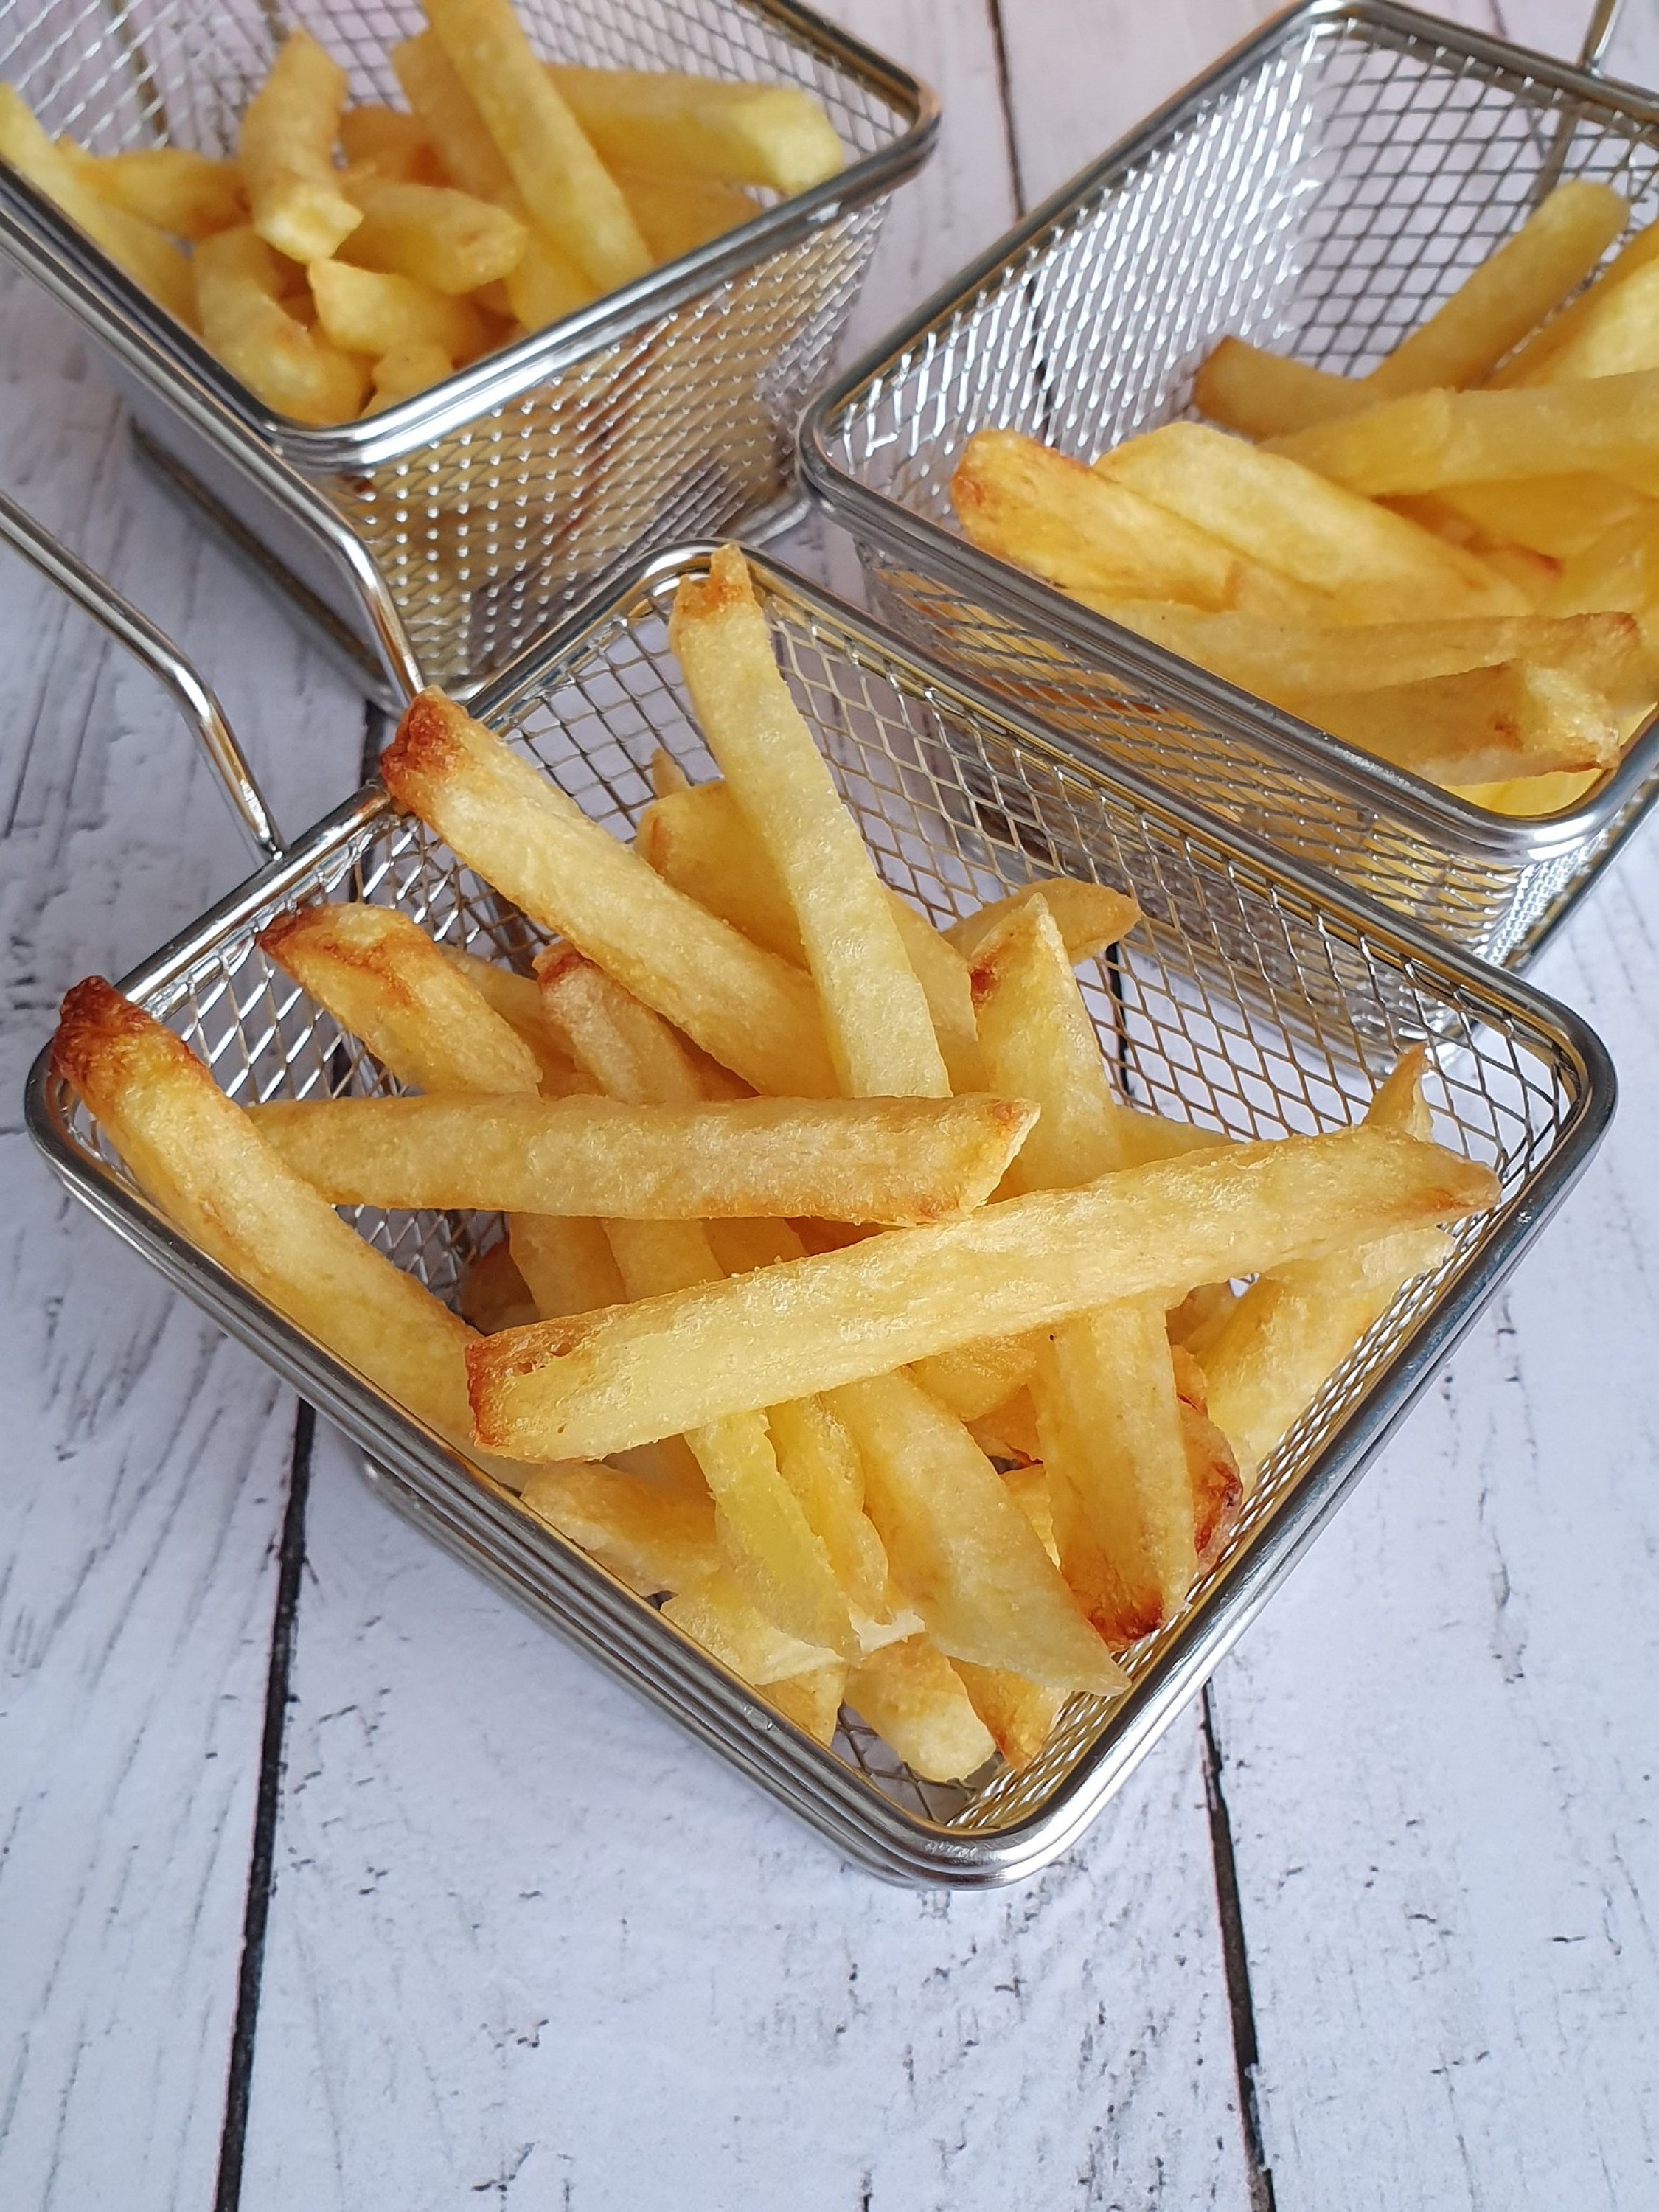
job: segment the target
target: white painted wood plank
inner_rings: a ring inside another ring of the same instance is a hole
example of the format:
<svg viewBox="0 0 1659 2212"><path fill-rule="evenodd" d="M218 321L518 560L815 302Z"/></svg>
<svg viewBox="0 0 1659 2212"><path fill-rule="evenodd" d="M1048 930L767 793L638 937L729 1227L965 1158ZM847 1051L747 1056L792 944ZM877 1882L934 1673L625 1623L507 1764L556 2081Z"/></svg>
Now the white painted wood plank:
<svg viewBox="0 0 1659 2212"><path fill-rule="evenodd" d="M0 1536L0 2204L76 2211L99 2203L140 2212L206 2204L211 2194L240 1936L272 1593L270 1565L289 1457L293 1401L59 1192L21 1127L23 1079L64 987L90 969L119 973L246 872L248 850L168 703L132 663L11 554L0 550L0 623L8 713L0 743L0 1185L6 1200L0 1246L0 1430L7 1443ZM291 824L351 785L362 711L247 586L202 550L176 513L131 479L113 398L63 318L19 278L0 277L0 480L209 661Z"/></svg>
<svg viewBox="0 0 1659 2212"><path fill-rule="evenodd" d="M1019 1890L983 1897L908 1893L844 1866L813 1834L392 1517L336 1446L319 1453L243 2203L248 2212L370 2212L471 2202L616 2212L666 2201L734 2212L1000 2212L1011 2205L1245 2206L1194 1729L1178 1727L1069 1863Z"/></svg>

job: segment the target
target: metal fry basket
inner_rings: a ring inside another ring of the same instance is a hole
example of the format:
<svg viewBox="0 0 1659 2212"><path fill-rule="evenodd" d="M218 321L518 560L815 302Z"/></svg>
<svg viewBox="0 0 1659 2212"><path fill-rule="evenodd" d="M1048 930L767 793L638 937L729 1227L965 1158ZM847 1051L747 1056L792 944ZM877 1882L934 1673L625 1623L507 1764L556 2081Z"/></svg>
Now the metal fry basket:
<svg viewBox="0 0 1659 2212"><path fill-rule="evenodd" d="M799 411L825 374L877 239L888 193L925 158L938 124L935 102L914 79L790 0L517 0L532 43L550 59L800 86L823 104L847 153L842 173L582 311L378 415L334 428L307 428L271 412L3 163L0 165L0 245L74 312L114 362L143 457L281 586L386 704L429 682L467 692L621 567L669 538L776 529L796 513L793 441ZM218 155L234 149L240 115L289 29L303 24L348 68L353 100L400 101L387 50L424 24L417 1L304 0L275 9L261 0L16 0L0 16L0 78L17 86L52 135L68 132L98 153L174 143Z"/></svg>
<svg viewBox="0 0 1659 2212"><path fill-rule="evenodd" d="M1431 1042L1431 1097L1441 1139L1497 1170L1503 1202L1462 1231L1444 1267L1405 1291L1273 1455L1225 1556L1204 1578L1184 1616L1128 1655L1132 1688L1117 1701L1074 1700L1037 1762L1018 1775L994 1765L963 1788L919 1782L848 1712L832 1750L811 1741L675 1628L191 1247L138 1195L94 1124L40 1059L28 1087L29 1127L60 1177L107 1224L335 1418L362 1447L383 1492L440 1540L680 1721L868 1868L894 1880L981 1886L1024 1877L1068 1847L1190 1697L1330 1512L1590 1156L1613 1108L1613 1074L1595 1036L1571 1013L1068 740L1054 738L759 557L753 564L782 666L888 880L940 923L1036 876L1063 871L1134 892L1147 919L1084 984L1103 1044L1135 1100L1241 1137L1270 1137L1349 1124L1405 1044ZM385 1090L384 1072L258 950L257 934L277 913L315 898L361 898L398 906L442 940L525 966L538 933L373 785L301 837L128 979L124 988L191 1042L232 1097L248 1101ZM500 678L475 708L611 830L624 836L650 795L647 765L662 745L696 779L714 772L684 703L665 629L679 580L707 570L707 547L665 553ZM446 1298L496 1224L467 1217L358 1212L360 1231Z"/></svg>
<svg viewBox="0 0 1659 2212"><path fill-rule="evenodd" d="M1419 324L1564 177L1607 182L1629 198L1632 229L1659 217L1659 103L1641 94L1381 0L1313 0L1271 24L1067 186L845 375L811 410L802 430L806 479L859 542L875 607L904 634L1042 717L1496 962L1525 962L1659 793L1659 717L1650 721L1597 787L1567 811L1533 822L1502 817L1391 768L1142 641L968 544L956 532L948 487L964 443L981 428L1016 428L1084 459L1191 410L1193 376L1219 339L1231 333L1334 371L1363 374Z"/></svg>

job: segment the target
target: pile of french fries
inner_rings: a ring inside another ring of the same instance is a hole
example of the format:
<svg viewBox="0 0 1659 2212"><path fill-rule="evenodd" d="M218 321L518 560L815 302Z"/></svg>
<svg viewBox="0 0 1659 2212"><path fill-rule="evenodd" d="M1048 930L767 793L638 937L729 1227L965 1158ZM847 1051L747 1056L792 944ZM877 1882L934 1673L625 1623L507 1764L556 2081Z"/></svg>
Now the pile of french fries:
<svg viewBox="0 0 1659 2212"><path fill-rule="evenodd" d="M243 115L234 161L168 146L100 157L45 132L15 88L0 84L0 153L271 407L307 425L337 423L411 398L472 360L568 315L757 215L757 188L787 198L839 171L843 152L823 107L802 89L673 74L558 66L538 58L509 0L423 0L429 28L393 47L389 58L409 106L347 106L347 73L308 31L292 30Z"/></svg>
<svg viewBox="0 0 1659 2212"><path fill-rule="evenodd" d="M1581 290L1629 220L1627 204L1608 186L1562 184L1434 314L1364 378L1341 378L1229 337L1208 356L1194 386L1196 407L1223 429L1183 420L1127 441L1086 466L1016 432L986 429L969 440L953 480L954 505L965 535L1115 622L1360 748L1498 812L1532 817L1572 805L1599 781L1659 703L1659 226L1641 231Z"/></svg>
<svg viewBox="0 0 1659 2212"><path fill-rule="evenodd" d="M465 1455L484 1481L593 1556L804 1729L827 1743L848 1705L921 1777L954 1780L1036 1758L1068 1696L1121 1689L1121 1652L1176 1617L1226 1540L1261 1462L1404 1284L1443 1259L1449 1224L1494 1202L1494 1177L1430 1140L1420 1052L1407 1056L1353 1128L1273 1143L1241 1143L1131 1107L1115 1088L1073 971L1137 924L1131 898L1078 880L1036 883L940 930L884 885L780 670L745 561L729 547L679 590L672 641L720 781L692 786L665 754L631 847L592 822L532 763L436 690L413 702L382 764L389 792L548 939L532 977L434 942L402 913L364 902L305 906L265 929L264 951L378 1060L397 1094L238 1106L179 1038L97 978L69 993L54 1056L149 1196L204 1251ZM345 1224L337 1206L501 1213L505 1232L471 1263L453 1312Z"/></svg>

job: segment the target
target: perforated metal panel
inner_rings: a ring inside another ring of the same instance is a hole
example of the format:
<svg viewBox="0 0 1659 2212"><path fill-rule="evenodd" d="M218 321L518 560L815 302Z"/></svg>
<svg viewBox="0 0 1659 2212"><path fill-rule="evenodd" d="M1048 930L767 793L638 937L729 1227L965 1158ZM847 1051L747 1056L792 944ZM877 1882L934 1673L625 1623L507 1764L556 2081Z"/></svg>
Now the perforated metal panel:
<svg viewBox="0 0 1659 2212"><path fill-rule="evenodd" d="M1060 871L1133 891L1146 915L1113 960L1082 975L1103 1048L1136 1102L1240 1138L1270 1138L1351 1123L1405 1044L1429 1040L1437 1134L1499 1174L1503 1205L1462 1230L1445 1267L1403 1293L1270 1459L1226 1555L1204 1579L1185 1618L1127 1655L1132 1692L1117 1701L1076 1700L1041 1759L1020 1777L994 1766L963 1790L919 1783L848 1713L832 1755L789 1730L641 1602L616 1587L599 1630L580 1611L594 1601L571 1553L322 1355L221 1279L150 1217L80 1108L37 1068L30 1123L64 1179L204 1304L322 1398L381 1462L392 1493L444 1540L649 1692L859 1857L890 1875L973 1882L1010 1879L1051 1858L1107 1799L1351 1480L1364 1455L1589 1157L1611 1106L1611 1080L1594 1038L1568 1014L1516 983L1350 906L1338 891L1112 770L1070 757L782 572L756 562L780 659L887 879L940 924L1036 876ZM277 912L319 896L395 904L443 940L526 968L540 935L430 836L369 792L131 979L130 988L191 1042L234 1097L270 1099L391 1088L376 1063L258 951L255 935ZM606 612L540 654L509 694L486 694L479 710L607 827L624 836L651 795L647 764L660 744L698 780L714 769L689 715L666 641L666 616L680 576L706 572L706 556L692 551L658 561ZM496 1223L473 1218L363 1212L358 1228L445 1297Z"/></svg>
<svg viewBox="0 0 1659 2212"><path fill-rule="evenodd" d="M1014 428L1086 460L1138 432L1190 413L1194 374L1221 337L1232 334L1334 371L1363 374L1413 329L1565 176L1609 183L1630 199L1632 229L1659 217L1659 108L1401 8L1315 2L1267 32L1080 179L968 275L954 299L850 374L809 416L802 443L808 477L859 538L876 607L908 635L1042 716L1495 960L1523 959L1659 786L1659 724L1636 739L1622 766L1574 809L1544 823L1510 822L1392 770L1160 653L963 543L951 513L949 483L965 443L979 428Z"/></svg>
<svg viewBox="0 0 1659 2212"><path fill-rule="evenodd" d="M823 104L849 162L826 205L819 192L701 282L684 280L711 252L731 256L730 240L662 272L613 313L604 307L544 374L530 368L507 398L455 410L456 379L343 432L308 432L271 414L164 318L147 348L135 398L148 438L167 455L173 483L217 502L220 516L380 677L365 614L325 554L225 449L167 404L184 379L226 391L260 438L326 503L321 523L361 541L423 680L465 690L504 664L618 564L665 539L732 530L785 511L793 495L794 429L803 405L823 380L878 237L887 190L923 157L932 119L925 94L799 9L751 0L523 0L519 12L537 49L551 59L799 85ZM287 29L302 23L348 68L354 100L402 101L386 54L424 23L418 6L311 0L272 10L258 0L22 0L0 14L0 78L15 83L52 133L68 132L100 153L151 143L232 151L240 114ZM103 313L118 316L122 280L106 276ZM0 167L0 201L32 197Z"/></svg>

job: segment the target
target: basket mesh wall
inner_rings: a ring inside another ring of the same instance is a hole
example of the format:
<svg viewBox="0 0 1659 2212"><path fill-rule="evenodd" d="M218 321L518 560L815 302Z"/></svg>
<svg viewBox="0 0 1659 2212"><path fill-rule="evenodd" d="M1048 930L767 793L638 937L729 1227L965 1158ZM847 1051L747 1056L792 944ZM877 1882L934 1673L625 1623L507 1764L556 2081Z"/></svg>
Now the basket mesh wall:
<svg viewBox="0 0 1659 2212"><path fill-rule="evenodd" d="M1085 191L1036 237L911 338L824 426L829 459L837 472L956 538L949 483L963 446L981 428L1016 428L1085 460L1133 434L1190 412L1194 374L1218 339L1231 333L1337 372L1364 373L1413 329L1564 176L1610 183L1631 200L1632 229L1659 217L1659 137L1632 120L1384 22L1337 16L1293 19L1264 52L1182 110L1158 143ZM996 563L974 556L980 579L970 593L867 533L861 550L879 611L920 641L1058 726L1082 736L1492 958L1517 956L1615 830L1556 842L1549 860L1500 860L1403 819L1384 789L1373 806L1336 793L1231 732L1175 711L1166 696L1025 633L996 611Z"/></svg>
<svg viewBox="0 0 1659 2212"><path fill-rule="evenodd" d="M1136 1103L1247 1139L1348 1125L1405 1045L1431 1041L1430 1096L1441 1141L1495 1168L1508 1200L1524 1194L1582 1103L1582 1071L1560 1038L1509 1007L1501 980L1464 987L1343 915L1333 895L1310 896L1163 810L1043 750L922 681L898 653L774 583L764 595L781 662L887 880L939 924L1035 878L1061 871L1133 892L1146 915L1112 958L1081 972L1103 1048ZM662 578L600 621L493 720L594 817L624 836L650 798L649 759L661 745L697 781L715 771L688 712L665 635L674 578ZM392 1090L384 1070L259 951L254 937L281 907L273 902L217 944L154 1003L239 1099L263 1099ZM442 939L526 969L542 936L418 823L388 814L331 848L297 896L361 897L397 906ZM1200 1613L1246 1553L1271 1539L1275 1514L1316 1471L1337 1425L1388 1370L1403 1342L1462 1270L1480 1267L1499 1228L1492 1216L1465 1227L1443 1268L1408 1288L1322 1392L1267 1465L1231 1547L1194 1595ZM918 1782L849 1711L836 1746L841 1758L918 1817L981 1831L1005 1828L1039 1809L1114 1727L1119 1705L1079 1698L1036 1764L1018 1777L994 1765L961 1790ZM357 1226L392 1258L450 1298L468 1257L501 1233L494 1219L358 1212ZM1165 1663L1172 1631L1164 1631L1127 1655L1131 1679L1145 1683ZM85 1150L99 1152L99 1133L76 1109L70 1127Z"/></svg>
<svg viewBox="0 0 1659 2212"><path fill-rule="evenodd" d="M324 477L321 487L375 556L428 682L466 687L511 659L605 574L651 543L730 533L789 495L796 421L823 379L879 232L884 206L876 200L815 228L675 313L664 315L449 434L357 475ZM255 0L21 0L0 16L0 78L15 83L46 126L106 153L136 145L176 143L216 155L234 150L238 118L288 28L302 23L349 69L353 99L404 103L386 57L392 45L424 27L418 6L306 0L278 10ZM571 64L665 70L802 86L823 103L852 161L891 144L909 123L877 89L742 0L520 0L519 12L538 52ZM258 536L260 494L235 514Z"/></svg>

